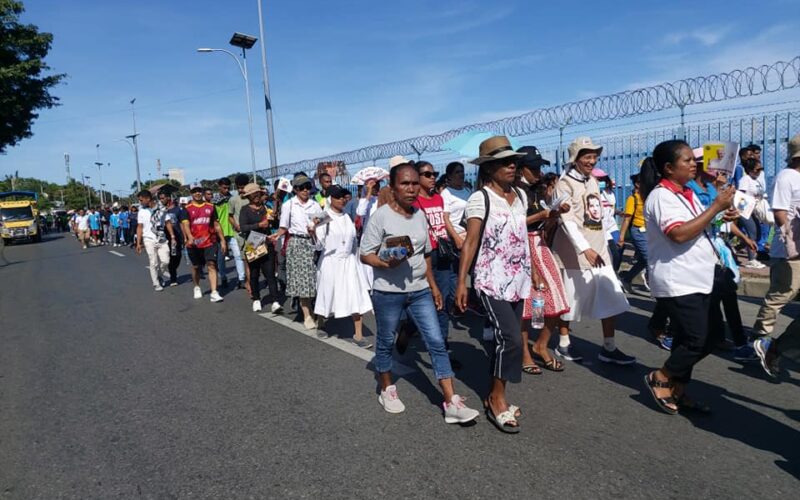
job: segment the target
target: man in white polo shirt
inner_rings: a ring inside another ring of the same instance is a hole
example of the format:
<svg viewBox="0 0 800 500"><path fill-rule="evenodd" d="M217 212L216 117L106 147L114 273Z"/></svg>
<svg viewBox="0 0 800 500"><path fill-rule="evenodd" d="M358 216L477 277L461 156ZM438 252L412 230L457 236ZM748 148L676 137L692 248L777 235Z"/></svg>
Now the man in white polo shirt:
<svg viewBox="0 0 800 500"><path fill-rule="evenodd" d="M770 250L772 261L770 271L770 286L756 319L753 330L754 336L761 337L772 334L777 316L785 305L796 297L800 289L800 257L787 254L786 235L800 205L800 133L791 138L788 144L787 167L776 176L772 204L776 230Z"/></svg>

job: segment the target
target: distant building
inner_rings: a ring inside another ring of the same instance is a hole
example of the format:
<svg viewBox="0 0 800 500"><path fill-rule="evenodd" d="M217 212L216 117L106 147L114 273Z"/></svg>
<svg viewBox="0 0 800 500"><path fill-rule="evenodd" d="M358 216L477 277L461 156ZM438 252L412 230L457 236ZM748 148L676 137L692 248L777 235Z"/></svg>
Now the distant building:
<svg viewBox="0 0 800 500"><path fill-rule="evenodd" d="M176 180L182 185L186 185L185 178L185 173L184 169L176 168L170 168L167 172L167 178L171 180Z"/></svg>

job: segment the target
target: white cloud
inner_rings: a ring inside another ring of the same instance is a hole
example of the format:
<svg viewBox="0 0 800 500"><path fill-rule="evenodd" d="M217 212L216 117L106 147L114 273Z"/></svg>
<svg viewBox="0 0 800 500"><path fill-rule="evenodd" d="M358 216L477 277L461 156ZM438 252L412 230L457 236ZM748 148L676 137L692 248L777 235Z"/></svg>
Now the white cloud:
<svg viewBox="0 0 800 500"><path fill-rule="evenodd" d="M709 27L692 31L672 33L663 38L663 43L669 45L679 45L685 43L699 43L704 46L709 47L719 44L734 28L730 25L725 26Z"/></svg>

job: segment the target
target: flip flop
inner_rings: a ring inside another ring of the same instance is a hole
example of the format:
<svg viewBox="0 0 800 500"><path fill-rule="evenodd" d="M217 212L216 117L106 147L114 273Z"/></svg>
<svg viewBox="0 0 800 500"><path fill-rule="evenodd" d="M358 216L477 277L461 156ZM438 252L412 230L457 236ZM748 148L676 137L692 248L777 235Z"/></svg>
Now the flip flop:
<svg viewBox="0 0 800 500"><path fill-rule="evenodd" d="M499 430L504 433L513 434L519 433L520 430L518 424L511 411L509 410L502 412L498 415L496 417L489 406L486 412L487 419Z"/></svg>
<svg viewBox="0 0 800 500"><path fill-rule="evenodd" d="M559 372L564 372L564 366L562 362L554 358L553 358L548 361L544 362L542 366L546 369L550 371Z"/></svg>
<svg viewBox="0 0 800 500"><path fill-rule="evenodd" d="M517 406L513 404L509 404L508 407L508 411L510 411L513 415L515 419L521 417L522 413L520 407ZM488 410L489 406L488 405L488 401L484 400L483 405L485 410ZM462 397L462 401L466 401L466 397Z"/></svg>

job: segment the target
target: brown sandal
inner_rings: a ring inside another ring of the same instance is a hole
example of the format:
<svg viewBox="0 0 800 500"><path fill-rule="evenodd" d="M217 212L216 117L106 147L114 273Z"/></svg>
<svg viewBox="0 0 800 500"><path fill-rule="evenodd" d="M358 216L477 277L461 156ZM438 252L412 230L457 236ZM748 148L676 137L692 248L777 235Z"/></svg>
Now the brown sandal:
<svg viewBox="0 0 800 500"><path fill-rule="evenodd" d="M540 375L543 373L541 369L538 365L534 364L530 365L525 365L522 367L522 371L527 374L532 375Z"/></svg>

